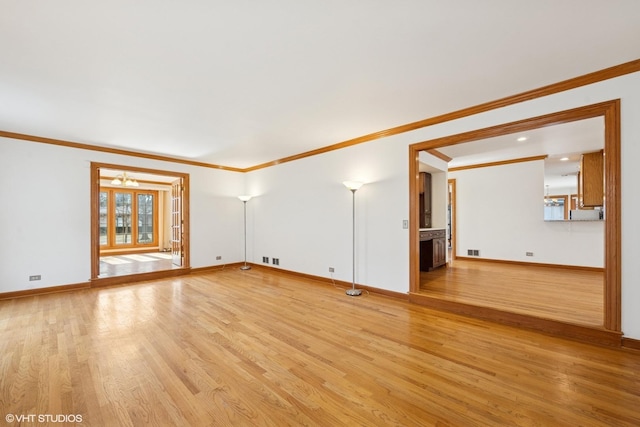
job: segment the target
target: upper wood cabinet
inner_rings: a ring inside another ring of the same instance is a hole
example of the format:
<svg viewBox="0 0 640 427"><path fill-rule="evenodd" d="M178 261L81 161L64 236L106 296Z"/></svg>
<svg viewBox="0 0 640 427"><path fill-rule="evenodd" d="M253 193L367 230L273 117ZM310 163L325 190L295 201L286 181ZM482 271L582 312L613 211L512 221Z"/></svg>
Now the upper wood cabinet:
<svg viewBox="0 0 640 427"><path fill-rule="evenodd" d="M431 185L431 174L423 172L419 173L419 228L432 228L431 215L432 206Z"/></svg>
<svg viewBox="0 0 640 427"><path fill-rule="evenodd" d="M580 171L578 175L578 194L580 207L596 207L603 206L604 196L604 159L603 150L597 152L581 154Z"/></svg>

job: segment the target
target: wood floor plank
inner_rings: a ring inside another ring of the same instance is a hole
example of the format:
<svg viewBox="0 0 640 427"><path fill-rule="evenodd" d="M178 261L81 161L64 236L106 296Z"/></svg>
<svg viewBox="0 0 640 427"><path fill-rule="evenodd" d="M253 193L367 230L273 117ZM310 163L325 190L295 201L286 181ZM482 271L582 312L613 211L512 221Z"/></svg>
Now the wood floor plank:
<svg viewBox="0 0 640 427"><path fill-rule="evenodd" d="M557 425L640 426L640 352L592 346L484 321L436 311L400 300L368 294L355 298L330 285L256 267L250 271L227 270L130 285L37 296L0 301L0 414L82 414L84 425L191 425L195 426L280 425L503 426Z"/></svg>

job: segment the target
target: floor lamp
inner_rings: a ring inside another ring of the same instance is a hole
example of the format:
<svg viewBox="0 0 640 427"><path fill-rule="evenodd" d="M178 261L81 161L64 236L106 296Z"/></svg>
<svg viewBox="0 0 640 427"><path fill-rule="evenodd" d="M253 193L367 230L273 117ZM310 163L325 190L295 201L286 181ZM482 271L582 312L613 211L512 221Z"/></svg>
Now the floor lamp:
<svg viewBox="0 0 640 427"><path fill-rule="evenodd" d="M356 260L355 256L356 250L356 232L355 209L355 192L365 183L354 181L346 181L342 183L352 192L352 288L345 291L348 296L358 296L362 294L362 290L355 289L355 282Z"/></svg>
<svg viewBox="0 0 640 427"><path fill-rule="evenodd" d="M244 212L244 265L239 269L244 270L249 270L252 268L247 264L246 247L247 249L246 238L246 204L251 198L251 196L245 196L238 196L239 199L243 202Z"/></svg>

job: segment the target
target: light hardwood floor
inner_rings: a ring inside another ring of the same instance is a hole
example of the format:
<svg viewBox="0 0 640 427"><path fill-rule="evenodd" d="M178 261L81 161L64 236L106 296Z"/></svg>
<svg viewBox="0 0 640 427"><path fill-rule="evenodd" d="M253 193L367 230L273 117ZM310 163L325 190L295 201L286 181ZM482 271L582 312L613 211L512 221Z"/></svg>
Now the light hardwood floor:
<svg viewBox="0 0 640 427"><path fill-rule="evenodd" d="M259 268L243 272L236 268L214 272L130 285L37 296L0 301L0 415L15 414L81 414L84 426L173 425L186 426L288 425L507 426L640 426L640 351L598 347L436 311L401 300L366 293L360 297L350 297L331 285Z"/></svg>
<svg viewBox="0 0 640 427"><path fill-rule="evenodd" d="M456 259L448 266L439 268L431 272L420 272L420 293L436 298L464 303L553 320L594 327L602 327L604 323L604 272L537 266L531 266L475 260Z"/></svg>

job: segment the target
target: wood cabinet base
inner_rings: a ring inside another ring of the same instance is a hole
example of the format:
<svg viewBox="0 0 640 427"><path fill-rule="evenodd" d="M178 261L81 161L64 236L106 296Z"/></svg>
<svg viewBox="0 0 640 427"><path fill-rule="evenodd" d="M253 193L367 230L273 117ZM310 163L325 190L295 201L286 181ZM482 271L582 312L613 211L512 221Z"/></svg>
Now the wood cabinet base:
<svg viewBox="0 0 640 427"><path fill-rule="evenodd" d="M420 232L420 271L431 271L434 269L446 264L446 245L445 230L429 230Z"/></svg>

